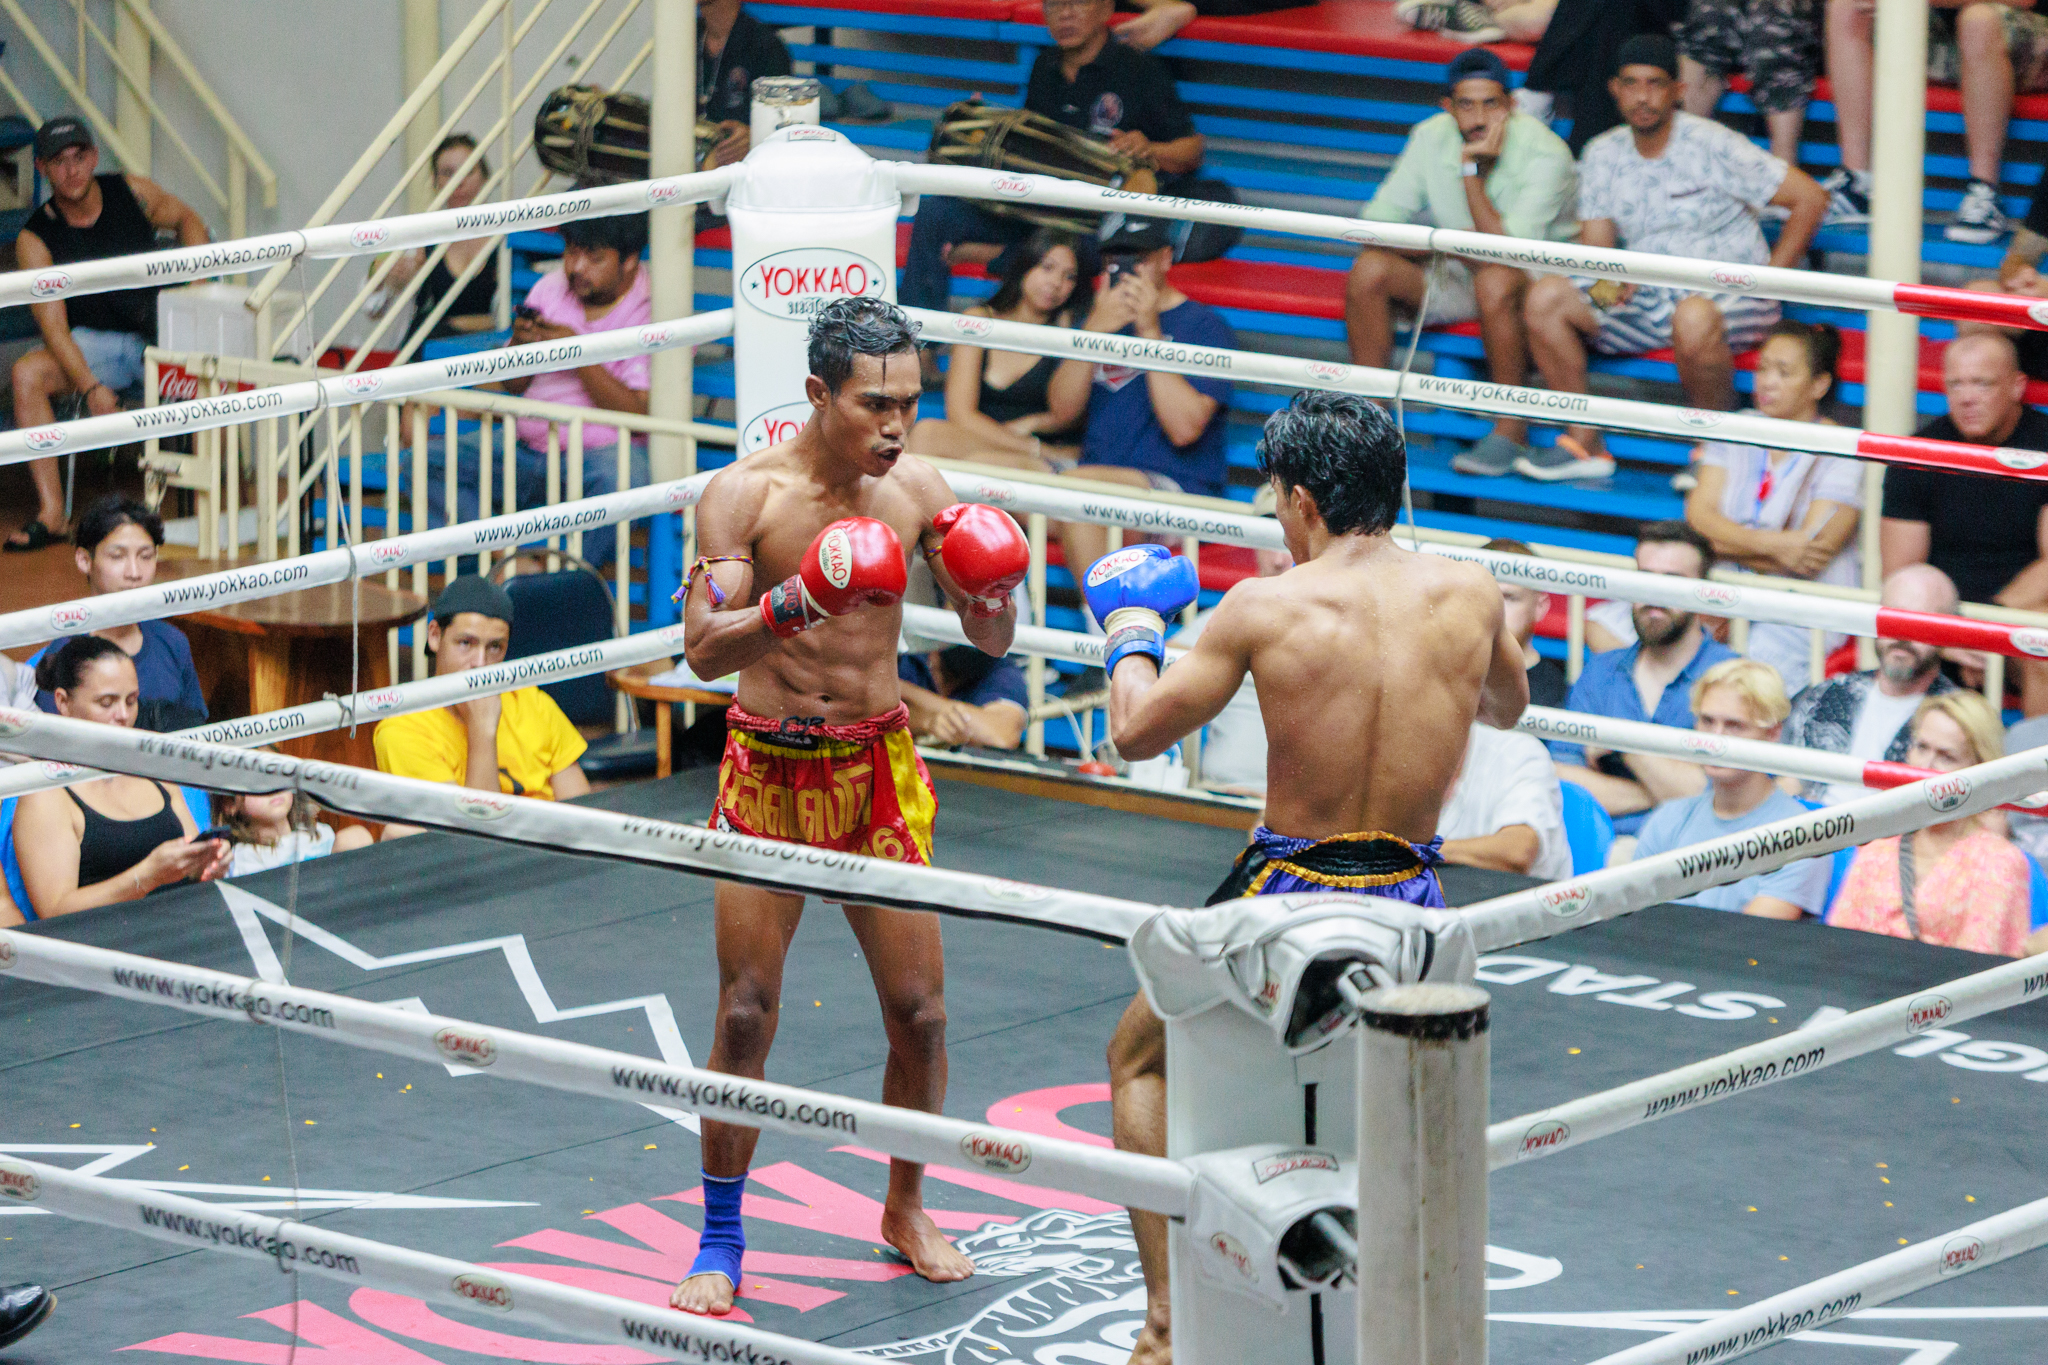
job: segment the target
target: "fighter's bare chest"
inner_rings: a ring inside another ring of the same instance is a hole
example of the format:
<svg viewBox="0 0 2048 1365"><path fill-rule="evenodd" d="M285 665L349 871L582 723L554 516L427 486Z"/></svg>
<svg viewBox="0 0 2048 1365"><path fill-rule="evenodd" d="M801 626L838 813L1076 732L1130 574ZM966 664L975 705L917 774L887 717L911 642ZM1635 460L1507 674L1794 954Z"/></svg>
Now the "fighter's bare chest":
<svg viewBox="0 0 2048 1365"><path fill-rule="evenodd" d="M846 518L865 517L884 522L894 530L907 555L914 553L925 523L919 508L905 493L883 489L856 500L827 500L801 493L771 494L764 502L755 525L752 553L756 580L778 580L798 570L805 551L827 526Z"/></svg>

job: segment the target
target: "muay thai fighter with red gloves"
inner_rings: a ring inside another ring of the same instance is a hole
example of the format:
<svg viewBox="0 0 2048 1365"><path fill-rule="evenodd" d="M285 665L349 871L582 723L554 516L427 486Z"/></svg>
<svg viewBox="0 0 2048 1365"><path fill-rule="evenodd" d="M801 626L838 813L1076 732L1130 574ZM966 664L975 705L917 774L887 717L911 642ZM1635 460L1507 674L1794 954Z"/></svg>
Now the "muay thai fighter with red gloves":
<svg viewBox="0 0 2048 1365"><path fill-rule="evenodd" d="M1028 545L1013 519L987 506L957 503L939 472L902 448L922 393L916 331L893 305L857 297L822 308L810 330L806 393L814 412L796 437L735 462L710 481L696 512L699 558L684 589L687 660L699 677L739 675L712 823L716 828L921 865L930 863L935 797L898 692L896 661L908 544L924 554L972 643L993 657L1008 652L1016 625L1010 594L1027 573ZM889 1042L882 1097L890 1104L938 1112L947 1079L941 933L936 914L849 904L843 909L870 966ZM721 992L709 1069L760 1079L777 1026L783 962L804 905L803 896L720 882L714 903ZM705 1218L698 1256L670 1301L679 1310L717 1315L730 1312L743 1270L742 1191L758 1131L705 1119L702 1132ZM922 1209L920 1165L894 1161L881 1226L882 1236L928 1281L957 1282L974 1271Z"/></svg>

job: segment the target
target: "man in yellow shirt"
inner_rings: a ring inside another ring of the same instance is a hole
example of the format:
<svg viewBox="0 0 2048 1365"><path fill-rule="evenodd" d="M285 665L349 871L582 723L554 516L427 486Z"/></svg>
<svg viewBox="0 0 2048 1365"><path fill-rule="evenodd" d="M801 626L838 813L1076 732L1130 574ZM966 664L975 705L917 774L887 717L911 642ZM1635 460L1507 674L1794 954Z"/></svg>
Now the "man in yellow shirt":
<svg viewBox="0 0 2048 1365"><path fill-rule="evenodd" d="M393 717L380 722L373 736L378 769L391 774L546 800L569 799L587 794L591 787L576 763L588 745L552 698L537 687L530 686L437 709ZM434 603L426 637L437 677L494 664L504 659L515 607L504 589L479 576L467 575L450 581ZM396 824L386 826L386 839L420 832L419 827Z"/></svg>

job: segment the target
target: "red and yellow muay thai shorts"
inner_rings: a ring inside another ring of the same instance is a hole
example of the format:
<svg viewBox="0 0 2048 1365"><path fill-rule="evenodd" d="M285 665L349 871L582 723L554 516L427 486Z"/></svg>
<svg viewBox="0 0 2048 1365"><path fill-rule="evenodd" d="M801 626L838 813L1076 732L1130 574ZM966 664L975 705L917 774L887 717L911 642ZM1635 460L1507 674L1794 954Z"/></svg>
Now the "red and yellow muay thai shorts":
<svg viewBox="0 0 2048 1365"><path fill-rule="evenodd" d="M728 739L719 770L717 802L710 823L713 828L929 867L937 802L930 777L914 746L905 705L852 725L826 725L819 719L795 717L773 720L753 715L734 703L727 712Z"/></svg>

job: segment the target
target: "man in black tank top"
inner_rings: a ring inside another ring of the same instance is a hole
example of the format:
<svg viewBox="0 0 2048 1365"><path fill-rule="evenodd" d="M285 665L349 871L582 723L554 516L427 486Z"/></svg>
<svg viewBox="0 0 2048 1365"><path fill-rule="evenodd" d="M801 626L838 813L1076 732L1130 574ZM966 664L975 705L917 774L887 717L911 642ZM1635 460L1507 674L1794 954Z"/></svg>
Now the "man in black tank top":
<svg viewBox="0 0 2048 1365"><path fill-rule="evenodd" d="M33 213L15 242L17 267L32 270L155 250L158 229L174 229L182 246L210 241L204 222L192 208L141 175L97 175L98 153L89 129L76 117L60 116L44 122L35 139L36 165L51 186L52 197ZM156 289L138 289L83 296L31 306L45 344L14 363L12 378L16 428L40 427L53 421L55 397L82 393L91 415L105 415L120 408L119 391L141 381L143 348L155 340ZM39 504L36 517L4 543L7 551L37 550L66 534L57 460L53 457L30 462Z"/></svg>

